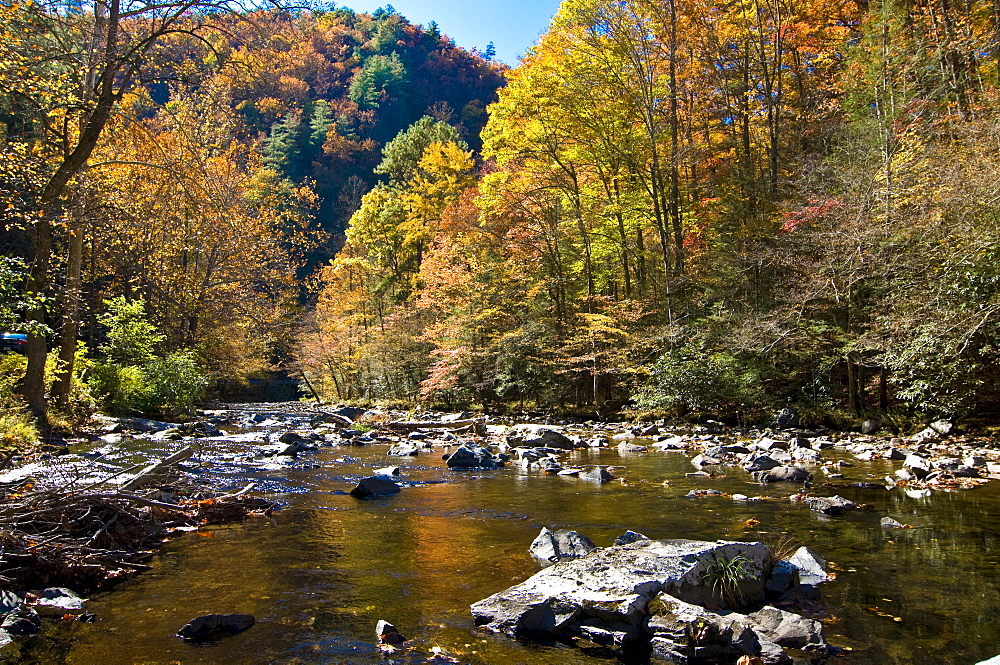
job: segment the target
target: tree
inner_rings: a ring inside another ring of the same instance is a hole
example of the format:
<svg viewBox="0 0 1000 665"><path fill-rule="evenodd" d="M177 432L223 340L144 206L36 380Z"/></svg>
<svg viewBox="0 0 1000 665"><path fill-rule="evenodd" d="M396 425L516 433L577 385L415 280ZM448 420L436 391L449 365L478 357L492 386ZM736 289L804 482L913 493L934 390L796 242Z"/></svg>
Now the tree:
<svg viewBox="0 0 1000 665"><path fill-rule="evenodd" d="M42 215L33 225L32 267L28 287L30 294L45 294L48 289L53 240L66 198L75 179L84 171L108 124L124 97L135 88L144 84L150 60L164 40L173 35L199 35L212 28L214 13L228 10L233 5L225 0L167 0L155 1L112 0L95 3L93 13L59 13L59 3L27 3L16 5L20 15L18 22L27 32L5 35L4 50L25 59L40 42L47 41L47 58L32 61L27 70L31 76L55 61L80 75L74 82L75 104L35 106L31 113L38 122L38 132L23 139L29 144L55 143L62 146L61 151L52 155L39 198ZM28 406L40 419L44 418L46 404L44 378L46 343L41 334L31 333L27 347L28 364L23 390ZM38 324L45 320L45 312L37 307L30 317ZM17 26L7 23L5 29Z"/></svg>

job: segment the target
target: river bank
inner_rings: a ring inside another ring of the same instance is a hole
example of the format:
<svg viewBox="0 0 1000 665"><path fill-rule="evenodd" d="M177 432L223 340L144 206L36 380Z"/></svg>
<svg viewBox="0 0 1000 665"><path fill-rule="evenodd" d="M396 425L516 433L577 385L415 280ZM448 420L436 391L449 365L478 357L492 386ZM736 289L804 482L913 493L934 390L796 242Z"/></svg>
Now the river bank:
<svg viewBox="0 0 1000 665"><path fill-rule="evenodd" d="M906 649L946 642L955 649L953 663L973 663L992 654L991 601L972 589L992 589L995 563L991 509L996 483L957 476L941 460L984 457L980 475L988 477L993 454L989 441L951 437L902 443L889 439L796 431L744 432L675 429L648 425L582 423L518 428L519 437L507 437L511 423L473 422L456 413L419 428L392 429L387 423L413 422L399 413L371 414L357 427L297 405L296 410L259 406L206 412L203 419L221 429L220 436L195 436L156 425L144 433L106 432L102 441L70 444L71 453L50 461L58 467L117 469L160 458L187 445L197 450L181 471L218 492L233 492L255 481L258 497L283 503L286 508L233 529L205 526L169 543L149 563L152 570L87 603L97 626L55 623L43 626L42 634L0 650L8 662L97 662L98 649L123 653L121 662L212 662L235 649L249 662L379 662L373 633L376 620L386 618L414 640L413 651L396 655L412 663L428 657L435 646L464 662L575 662L561 647L526 647L475 631L468 606L528 577L539 568L526 551L541 527L577 529L603 547L628 528L655 538L766 540L794 539L829 559L837 578L823 589L829 641L853 648L847 663L907 663ZM196 614L239 611L257 616L257 625L217 647L193 651L172 634ZM459 470L446 465L461 443L490 444L494 454L511 456L503 468ZM813 475L812 487L782 482L763 485L743 463L763 463L764 452L780 466L801 466ZM376 469L399 466L398 494L364 502L349 493ZM922 480L889 482L907 461L893 459L892 448L928 459L932 467ZM855 511L834 516L810 509L804 499L837 495L855 504ZM955 621L987 617L977 636L956 634ZM602 484L568 474L599 467L615 478ZM883 517L914 528L884 529ZM950 490L985 483L973 493ZM541 451L530 436L546 439Z"/></svg>

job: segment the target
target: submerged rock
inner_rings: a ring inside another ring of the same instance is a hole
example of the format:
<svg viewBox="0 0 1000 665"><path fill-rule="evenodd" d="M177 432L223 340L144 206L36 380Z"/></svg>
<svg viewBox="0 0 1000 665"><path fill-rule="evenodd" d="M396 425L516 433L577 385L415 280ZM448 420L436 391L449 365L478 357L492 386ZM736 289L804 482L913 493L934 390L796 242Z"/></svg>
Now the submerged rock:
<svg viewBox="0 0 1000 665"><path fill-rule="evenodd" d="M556 562L562 560L583 557L597 547L589 538L575 531L562 529L553 532L547 528L543 527L540 533L530 545L529 550L530 555L537 559L550 562Z"/></svg>
<svg viewBox="0 0 1000 665"><path fill-rule="evenodd" d="M211 614L198 617L184 626L178 631L177 635L187 640L198 642L205 642L225 638L247 630L255 624L255 619L252 615L240 614Z"/></svg>
<svg viewBox="0 0 1000 665"><path fill-rule="evenodd" d="M881 528L894 529L899 529L906 528L906 525L890 517L886 516L881 519L880 524Z"/></svg>

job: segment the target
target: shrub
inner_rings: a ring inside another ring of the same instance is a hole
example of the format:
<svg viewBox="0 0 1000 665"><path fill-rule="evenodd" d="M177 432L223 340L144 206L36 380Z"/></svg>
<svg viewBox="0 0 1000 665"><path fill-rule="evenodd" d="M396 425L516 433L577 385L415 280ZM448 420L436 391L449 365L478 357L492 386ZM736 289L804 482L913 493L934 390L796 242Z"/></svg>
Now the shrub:
<svg viewBox="0 0 1000 665"><path fill-rule="evenodd" d="M692 410L720 417L734 417L744 421L757 418L768 406L769 400L763 385L762 371L752 364L725 352L693 352L683 349L678 352L668 352L659 357L651 368L648 383L633 397L638 409L653 410L657 409Z"/></svg>
<svg viewBox="0 0 1000 665"><path fill-rule="evenodd" d="M108 306L108 311L100 317L100 322L108 327L106 344L101 346L100 350L108 361L122 365L141 365L154 358L154 349L165 338L158 331L155 325L148 321L145 312L145 301L141 299L129 301L120 296L103 302Z"/></svg>
<svg viewBox="0 0 1000 665"><path fill-rule="evenodd" d="M23 449L38 441L39 433L22 400L17 396L15 391L18 382L24 374L27 360L21 355L14 353L0 354L0 449Z"/></svg>
<svg viewBox="0 0 1000 665"><path fill-rule="evenodd" d="M88 378L88 384L93 395L99 400L106 411L114 415L123 415L135 412L144 412L149 401L150 391L140 368L135 366L125 366L109 362L95 362Z"/></svg>
<svg viewBox="0 0 1000 665"><path fill-rule="evenodd" d="M208 384L208 379L198 368L190 351L179 351L163 357L155 357L142 366L122 365L106 362L95 362L89 380L90 389L101 400L105 410L117 415L132 413L152 414L167 411L184 411L189 410Z"/></svg>
<svg viewBox="0 0 1000 665"><path fill-rule="evenodd" d="M192 408L196 399L201 395L208 384L208 379L197 366L192 352L186 350L169 354L165 357L153 359L143 367L142 372L148 391L148 408L159 410L167 408L185 411Z"/></svg>

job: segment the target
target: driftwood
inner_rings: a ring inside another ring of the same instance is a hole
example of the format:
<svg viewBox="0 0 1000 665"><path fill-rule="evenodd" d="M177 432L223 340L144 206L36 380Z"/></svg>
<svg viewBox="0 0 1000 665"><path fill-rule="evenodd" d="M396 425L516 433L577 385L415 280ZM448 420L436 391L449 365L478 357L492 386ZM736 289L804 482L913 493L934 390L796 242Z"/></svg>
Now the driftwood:
<svg viewBox="0 0 1000 665"><path fill-rule="evenodd" d="M139 472L117 490L107 479L80 487L77 478L58 486L38 487L30 480L0 490L0 589L20 590L56 585L93 589L148 568L141 563L171 534L192 530L204 525L238 521L250 515L267 514L278 504L247 494L254 487L252 483L236 492L219 495L183 476L171 475L169 488L157 482L178 463L191 457L193 449L185 448ZM134 473L135 468L117 472L112 478ZM154 491L163 488L175 499L160 500L165 493ZM137 493L142 486L150 492Z"/></svg>
<svg viewBox="0 0 1000 665"><path fill-rule="evenodd" d="M169 456L153 464L146 467L130 480L121 485L120 489L123 491L132 491L143 488L148 485L160 475L172 466L191 457L194 452L190 445Z"/></svg>

